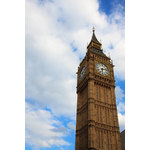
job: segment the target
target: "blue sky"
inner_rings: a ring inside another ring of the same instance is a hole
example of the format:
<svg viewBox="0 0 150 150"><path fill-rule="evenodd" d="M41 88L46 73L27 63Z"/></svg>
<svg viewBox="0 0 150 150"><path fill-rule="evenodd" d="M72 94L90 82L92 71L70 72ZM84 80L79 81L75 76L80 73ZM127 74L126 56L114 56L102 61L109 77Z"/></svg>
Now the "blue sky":
<svg viewBox="0 0 150 150"><path fill-rule="evenodd" d="M76 113L76 102L77 98L76 93L76 71L81 58L85 57L87 43L90 42L92 34L92 28L94 25L97 38L102 40L103 48L106 54L110 53L112 59L115 65L116 95L118 114L120 126L120 130L124 130L125 118L125 113L124 109L125 105L125 84L124 51L124 1L114 0L103 0L99 1L93 0L85 0L81 1L75 0L70 1L68 0L60 1L62 0L54 0L50 1L44 0L40 1L36 0L26 0L26 77L26 150L75 150L75 135Z"/></svg>
<svg viewBox="0 0 150 150"><path fill-rule="evenodd" d="M99 4L100 2L101 6L99 6L99 11L101 11L107 14L108 15L110 15L113 11L114 10L116 5L120 5L123 6L123 11L122 12L124 15L125 11L124 13L125 7L125 0L99 0Z"/></svg>

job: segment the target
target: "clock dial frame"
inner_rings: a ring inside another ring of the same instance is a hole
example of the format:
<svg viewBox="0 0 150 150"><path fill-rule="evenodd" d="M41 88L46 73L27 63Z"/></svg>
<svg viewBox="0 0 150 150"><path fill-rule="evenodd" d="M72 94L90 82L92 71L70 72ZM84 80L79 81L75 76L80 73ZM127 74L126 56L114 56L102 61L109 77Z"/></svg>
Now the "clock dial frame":
<svg viewBox="0 0 150 150"><path fill-rule="evenodd" d="M84 66L83 66L80 72L79 78L81 81L84 76L86 71L86 67Z"/></svg>
<svg viewBox="0 0 150 150"><path fill-rule="evenodd" d="M108 68L106 67L107 66L102 63L98 63L97 62L96 67L97 72L105 76L106 76L110 73L109 72Z"/></svg>

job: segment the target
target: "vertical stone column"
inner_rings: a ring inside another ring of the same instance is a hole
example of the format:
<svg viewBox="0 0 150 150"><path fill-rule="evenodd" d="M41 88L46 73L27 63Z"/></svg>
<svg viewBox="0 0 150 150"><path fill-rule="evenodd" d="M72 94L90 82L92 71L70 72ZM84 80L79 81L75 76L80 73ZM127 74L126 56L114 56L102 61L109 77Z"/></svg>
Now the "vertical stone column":
<svg viewBox="0 0 150 150"><path fill-rule="evenodd" d="M92 148L96 147L96 135L95 128L96 114L97 110L96 112L94 101L94 93L93 95L94 91L93 92L94 88L94 81L90 80L88 83L88 148Z"/></svg>
<svg viewBox="0 0 150 150"><path fill-rule="evenodd" d="M114 103L115 105L114 99L115 101L114 96L114 89L115 88L111 87L111 103L114 109ZM116 126L115 116L115 112L113 108L112 111L112 120L113 124L111 125Z"/></svg>
<svg viewBox="0 0 150 150"><path fill-rule="evenodd" d="M110 133L110 150L112 150L112 133L110 131L109 135Z"/></svg>
<svg viewBox="0 0 150 150"><path fill-rule="evenodd" d="M100 150L102 149L102 131L101 130L99 131L100 137L100 142L99 140L100 144L100 148L99 146Z"/></svg>
<svg viewBox="0 0 150 150"><path fill-rule="evenodd" d="M116 146L116 150L118 150L118 143L117 138L117 134L115 132L115 136Z"/></svg>
<svg viewBox="0 0 150 150"><path fill-rule="evenodd" d="M112 146L112 150L116 150L115 145L114 133L112 133L111 138Z"/></svg>
<svg viewBox="0 0 150 150"><path fill-rule="evenodd" d="M101 118L102 118L101 107L100 105L99 107L100 117L100 123L102 123L102 119Z"/></svg>
<svg viewBox="0 0 150 150"><path fill-rule="evenodd" d="M110 109L108 109L108 123L110 126Z"/></svg>
<svg viewBox="0 0 150 150"><path fill-rule="evenodd" d="M115 88L111 87L111 104L115 105L113 104L115 104L114 99L114 89Z"/></svg>
<svg viewBox="0 0 150 150"><path fill-rule="evenodd" d="M104 107L101 107L101 114L102 118L101 116L101 121L104 125L105 121L105 116L104 111Z"/></svg>
<svg viewBox="0 0 150 150"><path fill-rule="evenodd" d="M95 107L93 95L94 81L90 80L88 83L88 120L95 120L95 108L94 110Z"/></svg>
<svg viewBox="0 0 150 150"><path fill-rule="evenodd" d="M117 126L119 128L118 114L117 110L116 99L115 92L115 88L112 88L113 96L114 106L115 104L116 109L114 110L114 114L115 126ZM118 131L119 131L119 130L118 129Z"/></svg>
<svg viewBox="0 0 150 150"><path fill-rule="evenodd" d="M104 131L103 137L104 135L103 139L104 137L104 150L107 150L107 137L105 129Z"/></svg>

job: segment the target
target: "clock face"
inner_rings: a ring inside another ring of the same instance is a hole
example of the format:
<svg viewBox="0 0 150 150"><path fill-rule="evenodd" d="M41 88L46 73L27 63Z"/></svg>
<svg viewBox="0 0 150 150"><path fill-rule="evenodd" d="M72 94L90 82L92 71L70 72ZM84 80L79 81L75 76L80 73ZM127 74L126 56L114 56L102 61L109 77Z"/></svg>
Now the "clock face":
<svg viewBox="0 0 150 150"><path fill-rule="evenodd" d="M99 63L97 64L96 65L96 70L101 74L105 76L107 76L109 74L109 70L108 69L104 64L100 63Z"/></svg>
<svg viewBox="0 0 150 150"><path fill-rule="evenodd" d="M86 67L84 65L82 68L79 76L80 80L82 79L85 73L86 69Z"/></svg>

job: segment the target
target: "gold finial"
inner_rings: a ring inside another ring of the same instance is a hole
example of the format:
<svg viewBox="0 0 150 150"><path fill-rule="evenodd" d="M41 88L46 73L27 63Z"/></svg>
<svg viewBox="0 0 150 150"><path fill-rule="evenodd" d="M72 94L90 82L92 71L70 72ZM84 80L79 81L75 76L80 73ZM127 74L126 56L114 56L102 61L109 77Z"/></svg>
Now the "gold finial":
<svg viewBox="0 0 150 150"><path fill-rule="evenodd" d="M93 26L93 34L95 32L95 28Z"/></svg>

